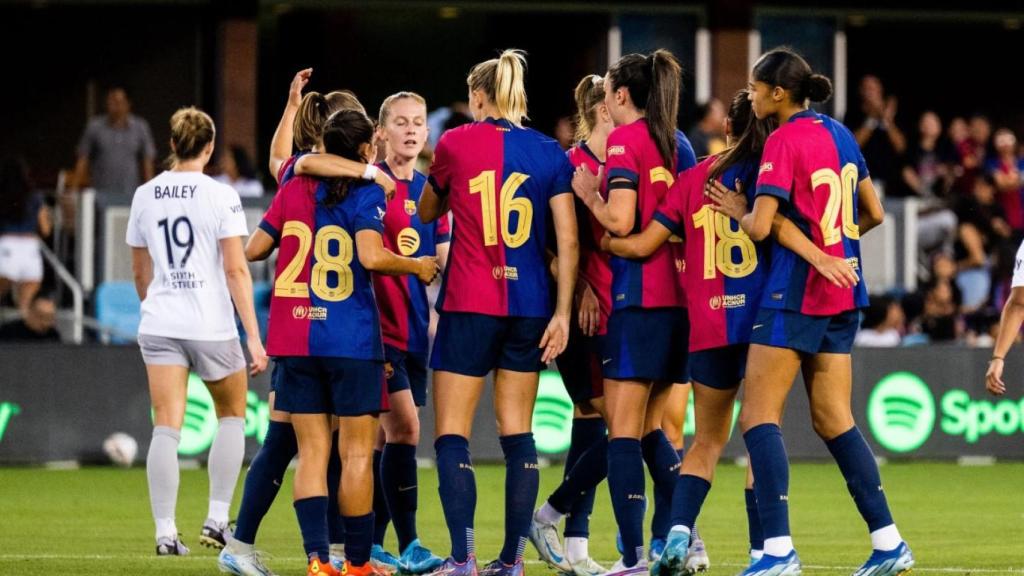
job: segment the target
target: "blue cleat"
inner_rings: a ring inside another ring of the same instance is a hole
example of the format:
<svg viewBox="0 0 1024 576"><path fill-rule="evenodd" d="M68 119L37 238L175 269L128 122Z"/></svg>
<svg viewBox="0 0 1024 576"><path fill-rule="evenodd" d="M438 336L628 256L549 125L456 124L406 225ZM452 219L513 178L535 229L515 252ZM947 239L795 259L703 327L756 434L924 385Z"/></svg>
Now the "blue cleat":
<svg viewBox="0 0 1024 576"><path fill-rule="evenodd" d="M650 543L648 551L648 559L652 564L657 562L662 555L666 545L665 539L659 538L653 538Z"/></svg>
<svg viewBox="0 0 1024 576"><path fill-rule="evenodd" d="M465 562L460 563L449 557L436 569L433 572L427 573L431 576L478 576L479 573L475 557L471 554Z"/></svg>
<svg viewBox="0 0 1024 576"><path fill-rule="evenodd" d="M433 553L428 549L422 546L419 539L415 539L405 549L398 560L398 564L401 571L405 573L418 575L434 571L444 563L443 559Z"/></svg>
<svg viewBox="0 0 1024 576"><path fill-rule="evenodd" d="M524 566L521 560L511 565L506 564L499 559L495 559L479 571L479 576L524 576Z"/></svg>
<svg viewBox="0 0 1024 576"><path fill-rule="evenodd" d="M802 572L801 564L798 556L795 550L783 557L775 556L764 554L761 559L754 563L738 575L740 576L799 576Z"/></svg>
<svg viewBox="0 0 1024 576"><path fill-rule="evenodd" d="M902 542L898 547L890 551L874 550L869 558L858 570L854 572L852 576L897 576L909 571L915 564L914 556L906 543Z"/></svg>
<svg viewBox="0 0 1024 576"><path fill-rule="evenodd" d="M383 571L389 574L393 574L399 571L399 559L387 551L380 545L375 544L372 547L370 557L370 564L379 571Z"/></svg>
<svg viewBox="0 0 1024 576"><path fill-rule="evenodd" d="M662 550L658 559L653 561L650 569L652 576L676 576L682 573L684 568L690 541L690 533L684 529L673 528L669 533L666 541L661 543ZM654 544L652 540L652 556L654 549Z"/></svg>

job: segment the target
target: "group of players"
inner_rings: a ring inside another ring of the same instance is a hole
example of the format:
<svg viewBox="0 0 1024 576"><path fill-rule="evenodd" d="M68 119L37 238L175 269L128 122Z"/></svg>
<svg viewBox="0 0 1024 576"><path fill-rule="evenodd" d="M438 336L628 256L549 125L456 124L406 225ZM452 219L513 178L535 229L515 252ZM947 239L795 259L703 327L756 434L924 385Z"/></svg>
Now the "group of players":
<svg viewBox="0 0 1024 576"><path fill-rule="evenodd" d="M889 576L908 571L915 561L891 517L873 455L854 422L850 406L852 342L867 295L860 269L859 237L882 221L883 213L855 139L840 123L807 107L830 98L832 84L792 51L778 48L761 56L729 109L727 150L698 162L677 124L680 83L679 62L666 50L624 56L602 76L587 76L577 86L578 142L566 155L554 140L521 125L526 116L525 56L513 49L473 67L467 79L472 123L444 132L427 177L413 168L427 137L425 101L413 92L399 92L383 101L376 126L349 91L301 94L312 70L297 73L270 154L280 190L243 250L245 224L237 194L201 174L213 151L213 122L201 111L185 108L172 118L173 167L136 191L128 234L142 305L140 344L150 380L156 423L147 462L158 554L187 554L174 523L177 474L176 450L190 366L208 383L221 421L210 455L210 511L200 541L221 549L219 568L242 576L271 574L253 547L258 529L295 455L294 504L311 575L405 573L453 576L520 576L528 540L557 571L578 576L693 573L710 565L694 526L730 430L738 385L746 385L739 421L750 460L746 492L751 562L744 575L771 576L801 573L788 522L788 463L780 428L784 402L798 371L803 371L814 427L832 453L870 533L873 551L856 576ZM468 442L486 375L494 372L494 411L506 464L504 543L498 559L478 568L474 546L475 480ZM577 409L563 483L535 510L540 476L530 427L540 369L555 359ZM452 545L446 560L425 549L416 535L418 407L425 405L427 362L432 371L438 489ZM227 526L228 507L241 464L246 365L233 326L232 300L245 330L254 373L274 358L271 427L248 472L236 527ZM591 559L586 541L596 486L607 477L622 557L608 570ZM259 341L246 262L265 258L278 251L266 353ZM697 436L684 457L678 436L691 381ZM434 349L428 352L428 285L442 271ZM644 547L645 464L655 484L650 547ZM381 547L389 520L398 536L398 558ZM375 165L377 140L385 142L384 161Z"/></svg>

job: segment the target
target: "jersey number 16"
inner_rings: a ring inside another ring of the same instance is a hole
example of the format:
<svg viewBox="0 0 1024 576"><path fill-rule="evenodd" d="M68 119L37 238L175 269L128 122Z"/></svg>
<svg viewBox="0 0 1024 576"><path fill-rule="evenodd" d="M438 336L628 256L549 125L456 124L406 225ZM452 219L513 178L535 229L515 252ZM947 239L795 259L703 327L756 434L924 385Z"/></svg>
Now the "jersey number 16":
<svg viewBox="0 0 1024 576"><path fill-rule="evenodd" d="M514 171L502 184L500 195L501 237L507 247L512 248L520 247L529 239L532 225L533 207L529 198L522 197L516 198L515 193L530 176ZM494 170L485 170L469 181L469 194L480 194L484 242L485 246L497 245L499 236L495 202L496 183ZM516 213L518 217L516 231L511 231L511 213Z"/></svg>

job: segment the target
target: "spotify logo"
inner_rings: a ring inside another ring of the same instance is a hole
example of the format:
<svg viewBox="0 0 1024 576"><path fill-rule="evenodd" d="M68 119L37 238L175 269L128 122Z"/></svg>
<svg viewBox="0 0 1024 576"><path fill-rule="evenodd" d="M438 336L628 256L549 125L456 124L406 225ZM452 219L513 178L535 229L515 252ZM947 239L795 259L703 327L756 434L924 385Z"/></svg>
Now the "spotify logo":
<svg viewBox="0 0 1024 576"><path fill-rule="evenodd" d="M540 373L539 387L532 420L532 428L537 450L544 453L559 453L568 449L571 442L571 436L573 412L573 405L571 399L566 391L561 378L557 372L546 370Z"/></svg>
<svg viewBox="0 0 1024 576"><path fill-rule="evenodd" d="M912 451L924 444L933 432L936 416L936 407L934 397L925 382L915 374L908 372L895 372L880 380L870 395L867 408L868 423L875 440L881 445L892 452L903 453Z"/></svg>
<svg viewBox="0 0 1024 576"><path fill-rule="evenodd" d="M411 227L407 227L400 231L397 237L397 241L400 253L404 256L411 256L417 251L420 246L420 237L417 231Z"/></svg>

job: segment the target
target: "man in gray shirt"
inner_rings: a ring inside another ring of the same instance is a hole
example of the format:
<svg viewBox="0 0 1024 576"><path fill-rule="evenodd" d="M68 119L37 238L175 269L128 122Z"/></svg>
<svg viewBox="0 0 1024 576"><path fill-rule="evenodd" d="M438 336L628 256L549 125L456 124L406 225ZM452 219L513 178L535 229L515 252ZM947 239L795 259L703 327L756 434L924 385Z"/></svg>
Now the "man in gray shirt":
<svg viewBox="0 0 1024 576"><path fill-rule="evenodd" d="M131 114L131 105L124 88L114 87L107 92L106 102L107 114L90 119L79 143L73 186L80 189L88 179L94 189L103 192L116 192L130 194L140 185L154 176L154 162L156 151L148 123L143 119Z"/></svg>

